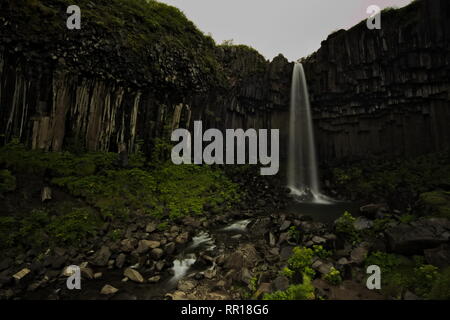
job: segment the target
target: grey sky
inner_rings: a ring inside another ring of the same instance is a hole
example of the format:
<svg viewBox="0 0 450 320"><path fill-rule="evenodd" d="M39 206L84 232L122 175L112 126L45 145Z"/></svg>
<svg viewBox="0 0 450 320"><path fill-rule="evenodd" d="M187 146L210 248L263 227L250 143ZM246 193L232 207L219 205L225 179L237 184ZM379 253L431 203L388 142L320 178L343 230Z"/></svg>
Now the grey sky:
<svg viewBox="0 0 450 320"><path fill-rule="evenodd" d="M296 60L312 53L320 47L320 43L332 32L339 29L347 29L368 17L366 10L369 5L376 5L383 9L390 6L399 7L409 4L412 0L161 0L159 1L176 6L206 34L211 33L216 42L220 43L224 40L233 39L235 44L244 44L252 46L269 59L281 53L291 60Z"/></svg>

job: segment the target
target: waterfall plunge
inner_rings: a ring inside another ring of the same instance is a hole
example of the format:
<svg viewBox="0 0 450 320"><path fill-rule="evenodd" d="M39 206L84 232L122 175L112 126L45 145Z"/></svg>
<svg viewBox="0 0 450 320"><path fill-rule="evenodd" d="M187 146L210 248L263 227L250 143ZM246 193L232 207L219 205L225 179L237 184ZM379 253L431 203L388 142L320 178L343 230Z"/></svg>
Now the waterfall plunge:
<svg viewBox="0 0 450 320"><path fill-rule="evenodd" d="M288 186L291 190L291 193L299 199L305 201L310 201L318 203L328 203L326 197L321 195L318 174L314 137L313 126L307 84L303 67L301 63L295 63L292 79L290 111L288 174Z"/></svg>

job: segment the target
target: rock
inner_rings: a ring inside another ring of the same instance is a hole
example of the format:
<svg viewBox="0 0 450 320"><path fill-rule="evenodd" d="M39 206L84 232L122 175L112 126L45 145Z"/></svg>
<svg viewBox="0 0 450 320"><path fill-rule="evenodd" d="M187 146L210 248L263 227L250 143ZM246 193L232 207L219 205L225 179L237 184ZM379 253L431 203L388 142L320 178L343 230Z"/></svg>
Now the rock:
<svg viewBox="0 0 450 320"><path fill-rule="evenodd" d="M151 249L157 248L161 245L159 241L144 240L140 240L137 248L136 251L138 254L142 254L147 252Z"/></svg>
<svg viewBox="0 0 450 320"><path fill-rule="evenodd" d="M321 274L325 274L324 275L329 273L333 267L334 266L330 263L323 263L317 268L317 272L318 270Z"/></svg>
<svg viewBox="0 0 450 320"><path fill-rule="evenodd" d="M161 248L155 248L151 250L150 254L153 259L158 260L163 256L164 252Z"/></svg>
<svg viewBox="0 0 450 320"><path fill-rule="evenodd" d="M289 280L287 277L283 276L278 276L272 283L272 285L274 289L274 291L285 291L289 286Z"/></svg>
<svg viewBox="0 0 450 320"><path fill-rule="evenodd" d="M282 262L287 261L292 254L293 247L291 246L286 246L282 248L280 254L280 259Z"/></svg>
<svg viewBox="0 0 450 320"><path fill-rule="evenodd" d="M164 246L164 250L168 255L172 255L175 251L176 246L174 242L170 242L168 243Z"/></svg>
<svg viewBox="0 0 450 320"><path fill-rule="evenodd" d="M203 272L205 278L209 279L213 279L216 275L217 274L217 270L215 269L209 269L205 271L204 270L204 274Z"/></svg>
<svg viewBox="0 0 450 320"><path fill-rule="evenodd" d="M288 229L291 225L291 221L285 220L280 227L280 231L284 231Z"/></svg>
<svg viewBox="0 0 450 320"><path fill-rule="evenodd" d="M123 253L122 253L118 255L115 261L115 263L116 267L120 269L124 266L126 259L126 255Z"/></svg>
<svg viewBox="0 0 450 320"><path fill-rule="evenodd" d="M239 270L245 267L250 269L255 267L260 258L253 244L241 244L228 258L225 263L225 268Z"/></svg>
<svg viewBox="0 0 450 320"><path fill-rule="evenodd" d="M41 192L41 202L44 202L52 199L52 191L50 187L44 187Z"/></svg>
<svg viewBox="0 0 450 320"><path fill-rule="evenodd" d="M94 273L92 269L88 267L82 267L81 269L80 267L81 274L86 278L91 280L94 279L95 274Z"/></svg>
<svg viewBox="0 0 450 320"><path fill-rule="evenodd" d="M258 299L262 298L264 294L271 293L272 291L272 287L271 283L261 283L257 290L253 296L254 299Z"/></svg>
<svg viewBox="0 0 450 320"><path fill-rule="evenodd" d="M360 212L366 217L370 219L374 219L382 213L387 212L388 210L385 204L370 204L360 207Z"/></svg>
<svg viewBox="0 0 450 320"><path fill-rule="evenodd" d="M403 300L410 300L415 301L420 300L419 297L410 291L406 291L403 297Z"/></svg>
<svg viewBox="0 0 450 320"><path fill-rule="evenodd" d="M176 237L175 242L180 245L182 245L186 244L189 240L189 234L188 232L184 232L182 233L178 236Z"/></svg>
<svg viewBox="0 0 450 320"><path fill-rule="evenodd" d="M102 272L98 272L96 273L95 273L93 277L95 278L93 279L98 279L102 278L103 275Z"/></svg>
<svg viewBox="0 0 450 320"><path fill-rule="evenodd" d="M360 246L352 250L350 256L352 264L353 263L359 264L363 263L366 258L368 253L368 249L364 246Z"/></svg>
<svg viewBox="0 0 450 320"><path fill-rule="evenodd" d="M373 227L373 221L367 219L367 218L360 216L361 217L357 217L353 225L354 225L354 228L358 231L369 229Z"/></svg>
<svg viewBox="0 0 450 320"><path fill-rule="evenodd" d="M315 236L311 239L314 244L324 244L328 241L326 239L318 236Z"/></svg>
<svg viewBox="0 0 450 320"><path fill-rule="evenodd" d="M29 275L31 271L30 269L26 268L25 268L21 270L12 276L17 281L19 281L23 279Z"/></svg>
<svg viewBox="0 0 450 320"><path fill-rule="evenodd" d="M160 281L161 277L159 276L154 276L148 279L149 284L150 283L158 283Z"/></svg>
<svg viewBox="0 0 450 320"><path fill-rule="evenodd" d="M158 271L162 271L165 266L165 262L163 259L162 261L158 261L155 265L155 266Z"/></svg>
<svg viewBox="0 0 450 320"><path fill-rule="evenodd" d="M181 291L177 291L172 294L166 294L166 296L171 298L173 300L187 300L187 294Z"/></svg>
<svg viewBox="0 0 450 320"><path fill-rule="evenodd" d="M69 277L73 275L74 273L75 275L75 269L70 267L71 266L68 266L63 269L62 276L67 277ZM80 271L81 273L81 270Z"/></svg>
<svg viewBox="0 0 450 320"><path fill-rule="evenodd" d="M271 231L269 234L269 245L273 247L276 245L276 239L273 233Z"/></svg>
<svg viewBox="0 0 450 320"><path fill-rule="evenodd" d="M102 246L100 250L95 254L91 261L91 263L95 266L103 267L108 265L108 262L111 255L111 252L108 246Z"/></svg>
<svg viewBox="0 0 450 320"><path fill-rule="evenodd" d="M156 229L156 224L152 223L148 223L146 226L145 230L147 233L151 233L155 231Z"/></svg>
<svg viewBox="0 0 450 320"><path fill-rule="evenodd" d="M111 295L116 293L120 290L112 286L107 284L107 285L104 286L101 290L100 294L107 295Z"/></svg>
<svg viewBox="0 0 450 320"><path fill-rule="evenodd" d="M50 264L53 269L60 269L63 267L67 260L66 256L63 256L56 255L49 257L50 261Z"/></svg>
<svg viewBox="0 0 450 320"><path fill-rule="evenodd" d="M132 252L134 249L137 243L138 242L134 239L125 239L121 241L121 251L126 252Z"/></svg>
<svg viewBox="0 0 450 320"><path fill-rule="evenodd" d="M144 281L144 279L141 274L137 271L131 268L127 268L124 272L124 276L125 276L131 280L137 283L143 283Z"/></svg>
<svg viewBox="0 0 450 320"><path fill-rule="evenodd" d="M178 290L185 292L193 290L197 285L198 284L196 280L190 279L183 279L178 282L178 287L177 285Z"/></svg>
<svg viewBox="0 0 450 320"><path fill-rule="evenodd" d="M347 258L343 257L341 258L337 261L337 264L341 265L345 265L349 264L349 260L348 262Z"/></svg>
<svg viewBox="0 0 450 320"><path fill-rule="evenodd" d="M424 250L425 260L426 258L427 263L436 266L440 268L444 268L450 266L450 246L449 244L445 244L438 247L437 248Z"/></svg>
<svg viewBox="0 0 450 320"><path fill-rule="evenodd" d="M426 249L434 248L449 241L450 237L450 222L448 219L436 218L432 218L428 219L422 219L409 223L403 223L395 227L389 229L385 232L389 249L393 252L407 255L420 254Z"/></svg>

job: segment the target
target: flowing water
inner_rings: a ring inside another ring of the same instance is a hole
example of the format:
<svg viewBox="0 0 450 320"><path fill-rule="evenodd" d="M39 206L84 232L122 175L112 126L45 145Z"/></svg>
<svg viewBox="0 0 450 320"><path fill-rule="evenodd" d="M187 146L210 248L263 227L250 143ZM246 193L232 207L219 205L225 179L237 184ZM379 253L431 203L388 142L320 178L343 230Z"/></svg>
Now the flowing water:
<svg viewBox="0 0 450 320"><path fill-rule="evenodd" d="M328 203L329 201L320 191L314 136L312 117L306 79L303 67L301 63L295 63L293 72L291 90L289 137L288 177L288 186L291 190L291 194L303 201L318 203Z"/></svg>

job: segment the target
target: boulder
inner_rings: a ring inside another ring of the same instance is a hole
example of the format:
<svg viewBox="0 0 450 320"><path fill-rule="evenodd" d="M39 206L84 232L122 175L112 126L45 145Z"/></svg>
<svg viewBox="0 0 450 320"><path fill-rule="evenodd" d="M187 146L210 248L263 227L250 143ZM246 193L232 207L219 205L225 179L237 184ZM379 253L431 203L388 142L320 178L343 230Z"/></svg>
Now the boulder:
<svg viewBox="0 0 450 320"><path fill-rule="evenodd" d="M114 294L119 291L118 289L112 286L107 284L107 285L104 286L101 290L100 294L106 295L110 295Z"/></svg>
<svg viewBox="0 0 450 320"><path fill-rule="evenodd" d="M255 267L260 258L255 248L252 244L242 244L229 256L225 263L225 268L239 270L245 267L250 269Z"/></svg>
<svg viewBox="0 0 450 320"><path fill-rule="evenodd" d="M91 260L91 263L95 266L103 267L108 265L109 258L111 257L111 252L108 246L102 246L100 250L96 252L96 253Z"/></svg>
<svg viewBox="0 0 450 320"><path fill-rule="evenodd" d="M115 261L115 263L116 267L120 269L124 266L126 259L126 255L123 253L122 253L118 255Z"/></svg>
<svg viewBox="0 0 450 320"><path fill-rule="evenodd" d="M144 282L144 278L142 276L138 271L131 268L127 268L124 272L124 276L137 283L142 283Z"/></svg>
<svg viewBox="0 0 450 320"><path fill-rule="evenodd" d="M438 218L431 218L429 219L422 219L409 223L402 223L395 227L389 229L385 232L388 243L388 248L393 252L407 255L420 254L426 249L430 249L449 242L450 238L450 222L448 219Z"/></svg>
<svg viewBox="0 0 450 320"><path fill-rule="evenodd" d="M433 249L428 249L424 250L424 253L426 261L430 264L438 267L443 268L450 266L450 244L445 244Z"/></svg>

